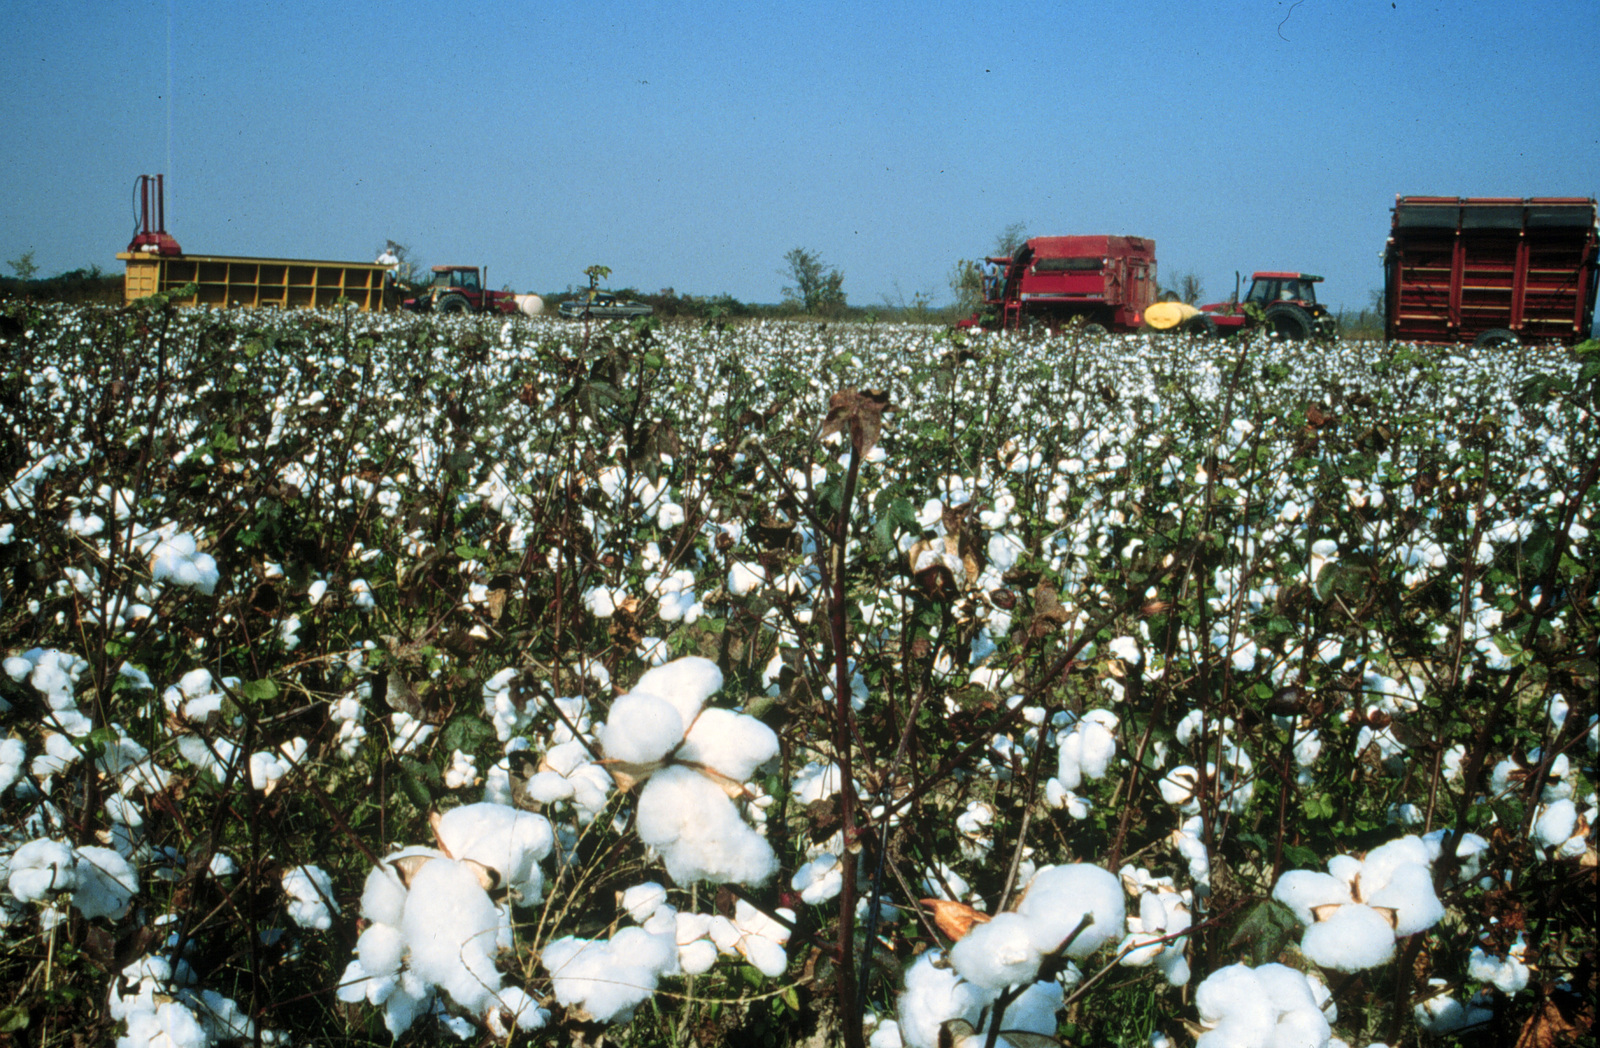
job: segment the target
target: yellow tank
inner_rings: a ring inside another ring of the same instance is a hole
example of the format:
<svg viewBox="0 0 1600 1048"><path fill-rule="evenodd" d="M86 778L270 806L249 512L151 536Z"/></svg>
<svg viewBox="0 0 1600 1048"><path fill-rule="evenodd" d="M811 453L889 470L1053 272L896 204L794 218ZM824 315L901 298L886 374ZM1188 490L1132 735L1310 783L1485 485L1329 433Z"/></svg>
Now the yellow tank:
<svg viewBox="0 0 1600 1048"><path fill-rule="evenodd" d="M1192 318L1199 315L1200 311L1195 306L1182 302L1171 301L1152 304L1145 309L1143 317L1145 325L1155 330L1164 331L1175 330Z"/></svg>

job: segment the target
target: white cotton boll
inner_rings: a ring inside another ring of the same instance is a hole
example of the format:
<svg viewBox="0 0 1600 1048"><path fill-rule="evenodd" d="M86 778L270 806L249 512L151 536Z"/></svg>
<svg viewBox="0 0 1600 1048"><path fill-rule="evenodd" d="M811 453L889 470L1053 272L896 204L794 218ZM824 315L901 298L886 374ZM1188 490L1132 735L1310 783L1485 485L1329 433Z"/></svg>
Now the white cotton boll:
<svg viewBox="0 0 1600 1048"><path fill-rule="evenodd" d="M767 581L765 570L761 565L737 560L731 565L728 577L728 589L735 596L745 596L764 585Z"/></svg>
<svg viewBox="0 0 1600 1048"><path fill-rule="evenodd" d="M791 780L790 791L792 798L801 805L807 805L837 794L842 790L842 772L837 764L810 762L795 773Z"/></svg>
<svg viewBox="0 0 1600 1048"><path fill-rule="evenodd" d="M1075 791L1081 786L1083 780L1082 755L1084 739L1082 731L1074 730L1061 740L1058 749L1058 764L1056 778L1066 790Z"/></svg>
<svg viewBox="0 0 1600 1048"><path fill-rule="evenodd" d="M549 1011L538 1005L537 1001L519 987L502 987L496 994L497 1006L489 1010L486 1021L491 1033L498 1039L508 1040L511 1032L500 1020L500 1012L510 1015L514 1027L526 1031L542 1029L549 1022Z"/></svg>
<svg viewBox="0 0 1600 1048"><path fill-rule="evenodd" d="M1195 992L1195 1005L1202 1023L1209 1028L1197 1041L1197 1048L1267 1048L1278 1016L1265 988L1249 965L1235 964L1217 970L1200 983Z"/></svg>
<svg viewBox="0 0 1600 1048"><path fill-rule="evenodd" d="M1064 1002L1064 989L1060 983L1052 980L1036 982L1029 986L1006 1008L1001 1025L1008 1031L1018 1031L1053 1036L1057 1028L1057 1015Z"/></svg>
<svg viewBox="0 0 1600 1048"><path fill-rule="evenodd" d="M688 975L704 974L714 966L718 953L717 946L708 939L700 938L679 946L679 964L684 973Z"/></svg>
<svg viewBox="0 0 1600 1048"><path fill-rule="evenodd" d="M672 878L682 885L699 878L718 883L764 884L777 871L777 858L767 841L740 817L736 808L719 786L688 767L671 766L653 776L641 790L635 822L642 841L659 852Z"/></svg>
<svg viewBox="0 0 1600 1048"><path fill-rule="evenodd" d="M1158 789L1164 801L1188 814L1198 813L1199 808L1197 794L1200 782L1200 775L1197 769L1186 765L1180 765L1169 771L1158 783Z"/></svg>
<svg viewBox="0 0 1600 1048"><path fill-rule="evenodd" d="M1294 1009L1280 1012L1273 1030L1270 1042L1271 1048L1323 1048L1328 1045L1332 1027L1319 1010Z"/></svg>
<svg viewBox="0 0 1600 1048"><path fill-rule="evenodd" d="M12 786L20 776L22 767L26 760L26 745L21 739L7 738L0 741L0 795Z"/></svg>
<svg viewBox="0 0 1600 1048"><path fill-rule="evenodd" d="M97 846L86 846L75 849L76 869L76 884L73 895L73 905L87 919L103 916L117 921L127 913L139 888L139 880L136 872L126 858L113 849Z"/></svg>
<svg viewBox="0 0 1600 1048"><path fill-rule="evenodd" d="M723 676L715 662L698 656L686 656L655 667L640 677L633 690L635 694L645 693L659 696L673 705L677 710L684 726L692 725L705 701L723 686Z"/></svg>
<svg viewBox="0 0 1600 1048"><path fill-rule="evenodd" d="M1432 861L1432 854L1426 842L1416 835L1407 835L1393 839L1368 852L1361 864L1361 875L1363 891L1370 895L1389 882L1395 870L1405 865L1428 866Z"/></svg>
<svg viewBox="0 0 1600 1048"><path fill-rule="evenodd" d="M1302 939L1301 949L1307 958L1322 967L1345 972L1353 972L1378 966L1390 960L1394 953L1395 932L1388 920L1371 907L1353 903L1338 907L1329 917L1308 927Z"/></svg>
<svg viewBox="0 0 1600 1048"><path fill-rule="evenodd" d="M1352 902L1349 886L1346 882L1330 874L1309 870L1291 870L1282 874L1272 892L1272 897L1289 908L1303 925L1309 926L1315 923L1314 908L1329 905L1341 905Z"/></svg>
<svg viewBox="0 0 1600 1048"><path fill-rule="evenodd" d="M712 708L702 710L690 729L677 755L679 759L703 764L738 782L748 780L758 767L777 755L779 748L778 738L771 728L755 718L729 710Z"/></svg>
<svg viewBox="0 0 1600 1048"><path fill-rule="evenodd" d="M318 605L325 595L329 584L324 580L318 579L310 583L307 590L307 598L309 603L313 606Z"/></svg>
<svg viewBox="0 0 1600 1048"><path fill-rule="evenodd" d="M548 856L554 845L554 834L547 819L541 815L494 803L481 802L452 809L439 818L436 831L441 844L457 860L471 859L491 868L499 874L502 884L515 893L522 904L529 905L539 900L544 878L536 863Z"/></svg>
<svg viewBox="0 0 1600 1048"><path fill-rule="evenodd" d="M1365 899L1369 906L1394 909L1396 923L1394 935L1405 936L1429 929L1444 916L1444 908L1433 889L1432 874L1428 867L1410 863L1394 868L1385 886Z"/></svg>
<svg viewBox="0 0 1600 1048"><path fill-rule="evenodd" d="M1469 1030L1486 1024L1493 1019L1493 1011L1470 1003L1464 1004L1443 991L1447 984L1445 980L1431 977L1428 985L1436 990L1435 996L1430 997L1414 1006L1413 1013L1418 1026L1425 1032L1441 1037Z"/></svg>
<svg viewBox="0 0 1600 1048"><path fill-rule="evenodd" d="M369 920L398 927L401 921L407 894L407 890L392 864L396 860L416 855L431 858L442 854L432 849L422 848L413 848L394 853L386 857L383 863L373 868L365 879L361 901L361 914Z"/></svg>
<svg viewBox="0 0 1600 1048"><path fill-rule="evenodd" d="M1551 804L1541 806L1532 829L1531 837L1537 843L1547 848L1558 848L1574 835L1577 823L1578 813L1574 802L1570 799L1564 799Z"/></svg>
<svg viewBox="0 0 1600 1048"><path fill-rule="evenodd" d="M501 987L501 977L493 963L500 917L470 865L439 857L422 865L413 876L399 927L409 946L410 968L421 978L444 989L455 1002L469 1011L481 1013L484 997Z"/></svg>
<svg viewBox="0 0 1600 1048"><path fill-rule="evenodd" d="M151 574L155 581L168 581L178 586L196 589L207 596L212 594L219 580L219 575L215 561L209 554L198 551L196 539L192 534L182 533L160 541L151 553Z"/></svg>
<svg viewBox="0 0 1600 1048"><path fill-rule="evenodd" d="M801 900L810 905L816 905L835 897L842 891L843 869L837 856L826 853L799 867L791 879L791 888L800 893Z"/></svg>
<svg viewBox="0 0 1600 1048"><path fill-rule="evenodd" d="M299 927L325 930L331 928L334 913L338 912L331 880L326 872L313 864L291 868L282 876L282 886L290 901L288 907L289 916Z"/></svg>
<svg viewBox="0 0 1600 1048"><path fill-rule="evenodd" d="M1042 956L1030 933L1029 920L1019 912L998 913L990 922L975 925L950 951L950 959L959 974L970 982L987 989L999 991L1011 985L1032 982L1037 975Z"/></svg>
<svg viewBox="0 0 1600 1048"><path fill-rule="evenodd" d="M649 764L661 760L678 745L683 738L686 723L677 708L665 698L653 693L642 693L635 691L622 696L612 704L608 719L599 732L599 740L607 757L635 764Z"/></svg>
<svg viewBox="0 0 1600 1048"><path fill-rule="evenodd" d="M1116 740L1112 733L1114 723L1111 729L1099 722L1086 718L1079 728L1082 739L1079 761L1084 777L1093 780L1104 778L1116 751Z"/></svg>
<svg viewBox="0 0 1600 1048"><path fill-rule="evenodd" d="M667 902L667 890L661 885L654 882L647 882L627 888L622 895L621 906L635 922L642 924L649 919L656 910Z"/></svg>
<svg viewBox="0 0 1600 1048"><path fill-rule="evenodd" d="M904 989L897 1001L899 1032L906 1048L937 1048L940 1028L947 1020L960 1018L972 1023L979 1022L983 1008L992 1001L995 995L959 977L954 971L935 967L933 963L942 959L940 950L926 950L906 970Z"/></svg>
<svg viewBox="0 0 1600 1048"><path fill-rule="evenodd" d="M10 856L8 886L12 894L21 902L44 902L55 893L70 890L77 884L76 863L72 848L63 842L40 838L28 842L17 848Z"/></svg>
<svg viewBox="0 0 1600 1048"><path fill-rule="evenodd" d="M1125 906L1119 878L1105 870L1085 863L1045 867L1038 871L1018 906L1017 912L1028 919L1029 932L1036 949L1043 954L1056 953L1086 915L1091 920L1065 950L1067 957L1082 961L1111 938L1122 935L1125 924Z"/></svg>
<svg viewBox="0 0 1600 1048"><path fill-rule="evenodd" d="M140 1010L130 1013L127 1019L128 1032L125 1037L118 1039L118 1045L145 1046L152 1048L208 1048L213 1043L197 1016L177 1000L159 1003L153 1010Z"/></svg>
<svg viewBox="0 0 1600 1048"><path fill-rule="evenodd" d="M397 928L387 923L373 922L363 931L356 943L357 959L364 972L373 976L391 975L398 971L404 959L405 941Z"/></svg>

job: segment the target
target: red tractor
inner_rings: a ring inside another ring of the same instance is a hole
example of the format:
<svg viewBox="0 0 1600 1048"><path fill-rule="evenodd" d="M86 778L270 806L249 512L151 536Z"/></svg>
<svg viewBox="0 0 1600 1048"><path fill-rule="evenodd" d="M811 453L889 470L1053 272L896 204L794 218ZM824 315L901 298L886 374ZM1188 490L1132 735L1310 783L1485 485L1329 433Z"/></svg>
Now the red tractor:
<svg viewBox="0 0 1600 1048"><path fill-rule="evenodd" d="M412 311L448 313L485 313L496 312L514 314L518 312L516 297L511 291L486 291L480 278L480 268L475 266L432 266L432 283L418 295L403 302L404 307Z"/></svg>
<svg viewBox="0 0 1600 1048"><path fill-rule="evenodd" d="M1293 272L1255 271L1249 293L1240 300L1237 274L1235 292L1229 301L1202 305L1199 312L1183 322L1184 331L1211 336L1235 334L1258 323L1281 338L1292 340L1336 337L1337 321L1316 298L1315 284L1324 281L1322 276Z"/></svg>

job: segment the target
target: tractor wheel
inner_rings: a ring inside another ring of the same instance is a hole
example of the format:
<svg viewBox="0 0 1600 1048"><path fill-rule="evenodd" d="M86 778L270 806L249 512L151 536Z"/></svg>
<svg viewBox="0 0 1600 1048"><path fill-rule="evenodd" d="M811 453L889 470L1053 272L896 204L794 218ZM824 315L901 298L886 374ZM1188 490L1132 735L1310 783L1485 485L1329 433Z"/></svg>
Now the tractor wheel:
<svg viewBox="0 0 1600 1048"><path fill-rule="evenodd" d="M469 311L470 307L468 300L464 296L457 294L449 294L441 297L436 304L436 310L441 313L451 314Z"/></svg>
<svg viewBox="0 0 1600 1048"><path fill-rule="evenodd" d="M1269 330L1281 338L1289 340L1303 340L1311 338L1315 329L1312 317L1303 307L1289 303L1278 303L1268 308L1265 313L1265 323Z"/></svg>
<svg viewBox="0 0 1600 1048"><path fill-rule="evenodd" d="M1080 335L1087 339L1099 340L1105 338L1108 333L1107 328L1098 323L1091 322L1083 325L1079 330Z"/></svg>
<svg viewBox="0 0 1600 1048"><path fill-rule="evenodd" d="M1183 333L1194 337L1215 338L1219 335L1216 321L1209 315L1203 313L1191 318L1182 325Z"/></svg>
<svg viewBox="0 0 1600 1048"><path fill-rule="evenodd" d="M1337 338L1339 333L1338 321L1334 316L1325 314L1315 319L1315 337L1322 340L1332 340Z"/></svg>
<svg viewBox="0 0 1600 1048"><path fill-rule="evenodd" d="M1489 329L1480 334L1474 341L1475 346L1492 348L1515 345L1519 342L1518 336L1513 332L1507 329Z"/></svg>

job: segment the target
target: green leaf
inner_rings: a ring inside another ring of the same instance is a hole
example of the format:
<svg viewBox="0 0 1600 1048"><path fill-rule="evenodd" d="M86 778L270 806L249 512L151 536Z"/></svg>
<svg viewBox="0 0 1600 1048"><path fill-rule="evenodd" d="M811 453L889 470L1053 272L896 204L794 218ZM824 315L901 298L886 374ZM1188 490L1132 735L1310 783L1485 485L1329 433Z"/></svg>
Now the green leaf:
<svg viewBox="0 0 1600 1048"><path fill-rule="evenodd" d="M279 687L274 681L266 679L243 682L238 689L239 697L254 703L268 703L279 695Z"/></svg>
<svg viewBox="0 0 1600 1048"><path fill-rule="evenodd" d="M1298 930L1299 922L1288 907L1274 899L1265 899L1251 908L1237 926L1228 946L1230 950L1248 949L1253 967L1276 961L1283 949Z"/></svg>

